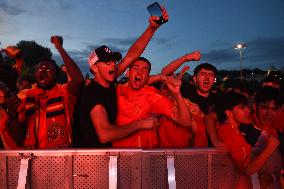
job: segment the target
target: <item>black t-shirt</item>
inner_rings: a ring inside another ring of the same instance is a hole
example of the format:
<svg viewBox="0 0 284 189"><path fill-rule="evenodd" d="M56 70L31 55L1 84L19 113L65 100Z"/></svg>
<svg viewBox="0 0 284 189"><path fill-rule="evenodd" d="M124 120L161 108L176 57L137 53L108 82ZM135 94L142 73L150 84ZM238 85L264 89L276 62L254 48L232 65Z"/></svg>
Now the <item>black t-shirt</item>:
<svg viewBox="0 0 284 189"><path fill-rule="evenodd" d="M181 89L181 93L183 97L188 99L192 102L197 104L204 114L206 114L211 111L213 111L215 110L215 106L220 98L221 98L221 95L218 95L214 93L209 93L209 95L208 97L204 97L198 94L196 89L195 86L191 85L187 82L186 81L182 81ZM208 144L209 147L213 147L213 145L208 134L207 132Z"/></svg>
<svg viewBox="0 0 284 189"><path fill-rule="evenodd" d="M188 99L192 102L197 104L202 111L206 114L209 112L209 109L214 108L215 104L216 104L218 99L218 95L214 93L209 93L209 95L208 97L204 97L198 94L196 90L195 86L191 85L187 82L183 81L181 87L181 93L183 97Z"/></svg>
<svg viewBox="0 0 284 189"><path fill-rule="evenodd" d="M244 136L246 140L246 142L252 146L254 146L256 143L258 139L258 138L261 134L261 130L256 129L253 125L254 124L241 124L239 128L241 133L243 133Z"/></svg>
<svg viewBox="0 0 284 189"><path fill-rule="evenodd" d="M98 136L94 127L91 120L90 115L91 110L97 105L100 104L105 107L107 114L109 123L114 124L115 122L117 111L117 106L116 89L112 84L109 88L105 88L95 81L94 81L84 88L80 97L77 103L77 108L75 111L75 116L80 116L74 118L73 135L74 148L107 148L111 147L111 143L107 143L103 144L99 142Z"/></svg>

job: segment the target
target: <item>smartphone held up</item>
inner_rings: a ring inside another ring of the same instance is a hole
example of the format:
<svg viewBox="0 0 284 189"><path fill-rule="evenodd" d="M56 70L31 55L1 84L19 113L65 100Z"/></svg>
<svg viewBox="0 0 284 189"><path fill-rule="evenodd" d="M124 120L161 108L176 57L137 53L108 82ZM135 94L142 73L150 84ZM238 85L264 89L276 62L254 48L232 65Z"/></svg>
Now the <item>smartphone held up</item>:
<svg viewBox="0 0 284 189"><path fill-rule="evenodd" d="M147 6L147 9L151 15L151 16L155 16L159 17L159 20L155 21L157 22L157 24L161 25L167 22L167 20L163 19L162 10L162 9L158 2L155 2Z"/></svg>

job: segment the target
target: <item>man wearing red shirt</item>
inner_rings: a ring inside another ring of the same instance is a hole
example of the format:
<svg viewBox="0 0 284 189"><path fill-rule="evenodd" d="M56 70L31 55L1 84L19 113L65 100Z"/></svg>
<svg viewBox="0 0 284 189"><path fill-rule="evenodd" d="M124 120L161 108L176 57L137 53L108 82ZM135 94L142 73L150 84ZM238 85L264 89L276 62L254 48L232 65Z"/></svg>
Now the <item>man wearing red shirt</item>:
<svg viewBox="0 0 284 189"><path fill-rule="evenodd" d="M172 112L173 108L173 103L166 97L160 94L158 90L150 86L145 86L148 82L151 65L149 61L145 58L141 57L135 61L131 64L129 71L129 82L124 85L120 85L117 87L118 109L118 115L116 121L117 125L122 126L136 120L142 119L150 116L157 115L164 115L172 119L178 123L185 126L189 126L190 122L189 113L188 109L181 95L180 90L181 81L176 78L171 77L167 78L166 82L168 88L173 94L177 101L178 107L178 119L176 119ZM113 142L113 147L135 147L152 148L158 146L158 140L156 130L153 129L149 130L140 130L133 134L123 139L119 140Z"/></svg>

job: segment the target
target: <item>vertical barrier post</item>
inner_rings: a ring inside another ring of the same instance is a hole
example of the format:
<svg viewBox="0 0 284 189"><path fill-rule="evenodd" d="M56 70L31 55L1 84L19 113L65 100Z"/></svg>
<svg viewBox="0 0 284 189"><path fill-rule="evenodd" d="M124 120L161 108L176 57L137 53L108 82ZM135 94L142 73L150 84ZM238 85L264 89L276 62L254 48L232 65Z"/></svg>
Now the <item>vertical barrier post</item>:
<svg viewBox="0 0 284 189"><path fill-rule="evenodd" d="M208 154L207 158L208 156L208 189L211 189L212 187L212 157L213 155L212 154Z"/></svg>
<svg viewBox="0 0 284 189"><path fill-rule="evenodd" d="M71 155L67 155L67 166L68 178L68 182L69 188L74 188L74 183L73 168L73 156Z"/></svg>
<svg viewBox="0 0 284 189"><path fill-rule="evenodd" d="M31 160L33 157L34 156L30 153L29 157L24 157L22 153L20 153L18 154L24 158L21 159L20 168L18 182L18 184L17 189L25 189L26 187L27 176L28 172L30 158Z"/></svg>
<svg viewBox="0 0 284 189"><path fill-rule="evenodd" d="M109 189L117 189L117 164L118 154L109 154Z"/></svg>
<svg viewBox="0 0 284 189"><path fill-rule="evenodd" d="M175 157L173 153L169 154L166 154L167 162L168 179L168 183L169 189L176 189L176 184L175 173L174 158Z"/></svg>

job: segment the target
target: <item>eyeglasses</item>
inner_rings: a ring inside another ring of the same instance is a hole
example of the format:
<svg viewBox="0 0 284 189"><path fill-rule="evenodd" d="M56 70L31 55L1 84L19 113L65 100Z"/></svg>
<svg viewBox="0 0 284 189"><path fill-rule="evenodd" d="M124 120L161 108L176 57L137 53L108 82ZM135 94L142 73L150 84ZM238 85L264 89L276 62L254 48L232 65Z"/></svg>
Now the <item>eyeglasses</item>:
<svg viewBox="0 0 284 189"><path fill-rule="evenodd" d="M41 66L37 65L35 68L35 71L38 72L46 72L44 71L49 72L50 72L56 69L52 66L43 66L39 65Z"/></svg>

